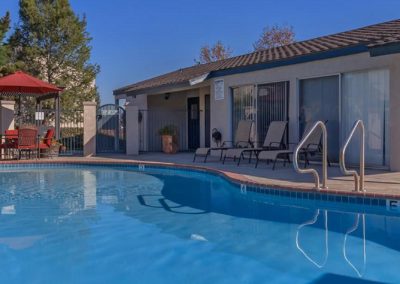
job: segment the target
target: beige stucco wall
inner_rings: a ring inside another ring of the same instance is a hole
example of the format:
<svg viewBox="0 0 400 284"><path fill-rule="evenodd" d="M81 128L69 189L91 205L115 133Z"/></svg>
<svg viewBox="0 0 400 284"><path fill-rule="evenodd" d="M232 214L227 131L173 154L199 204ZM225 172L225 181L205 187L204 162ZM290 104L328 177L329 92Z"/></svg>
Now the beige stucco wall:
<svg viewBox="0 0 400 284"><path fill-rule="evenodd" d="M95 156L96 154L96 123L97 103L95 102L85 102L83 103L84 113L84 117L83 126L84 130L83 141L83 148L84 156L86 157L91 156Z"/></svg>
<svg viewBox="0 0 400 284"><path fill-rule="evenodd" d="M3 100L1 101L0 102L0 133L5 133L5 131L10 129L14 129L14 116L15 118L14 110L15 102L13 101L9 101Z"/></svg>
<svg viewBox="0 0 400 284"><path fill-rule="evenodd" d="M162 120L164 115L166 115L165 120L171 120L171 116L174 116L174 110L177 118L178 117L184 121L187 130L187 99L191 97L199 97L200 109L200 146L204 146L205 142L205 126L204 128L205 120L204 113L205 107L204 105L205 101L204 96L210 94L210 86L201 86L199 87L195 86L191 89L183 90L184 91L171 92L159 94L145 94L127 98L127 102L131 105L137 106L139 110L147 110L152 112L156 111L160 111L159 113L160 117L158 119ZM148 112L142 112L143 118L142 123L144 124L143 131L143 135L141 143L142 145L146 145L149 132L153 133L155 130L149 130L150 126L148 122ZM187 146L188 140L187 131L184 134L183 148ZM146 146L141 147L146 150Z"/></svg>
<svg viewBox="0 0 400 284"><path fill-rule="evenodd" d="M223 139L230 140L232 135L231 122L231 106L232 102L231 93L231 88L236 86L253 84L252 85L269 83L283 81L290 81L289 114L289 138L291 142L297 142L299 137L298 122L299 113L298 112L299 99L298 81L305 78L327 76L341 73L371 69L375 69L386 68L390 70L390 121L389 125L390 133L390 169L396 171L400 170L400 133L400 54L370 57L368 53L359 54L312 62L293 65L257 71L215 78L211 81L211 128L218 128L222 133ZM214 86L213 82L219 79L224 79L224 100L215 100L214 93Z"/></svg>

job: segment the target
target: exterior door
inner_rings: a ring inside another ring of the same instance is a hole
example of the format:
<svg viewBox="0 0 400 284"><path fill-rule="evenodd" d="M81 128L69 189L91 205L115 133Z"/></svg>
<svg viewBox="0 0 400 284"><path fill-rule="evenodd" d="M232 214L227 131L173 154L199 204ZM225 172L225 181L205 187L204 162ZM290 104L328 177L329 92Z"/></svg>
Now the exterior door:
<svg viewBox="0 0 400 284"><path fill-rule="evenodd" d="M199 99L198 97L194 97L192 98L188 98L187 102L188 118L188 148L191 149L197 149L200 145L200 124Z"/></svg>
<svg viewBox="0 0 400 284"><path fill-rule="evenodd" d="M205 145L206 147L210 147L210 130L211 132L210 125L210 95L205 95L205 125Z"/></svg>

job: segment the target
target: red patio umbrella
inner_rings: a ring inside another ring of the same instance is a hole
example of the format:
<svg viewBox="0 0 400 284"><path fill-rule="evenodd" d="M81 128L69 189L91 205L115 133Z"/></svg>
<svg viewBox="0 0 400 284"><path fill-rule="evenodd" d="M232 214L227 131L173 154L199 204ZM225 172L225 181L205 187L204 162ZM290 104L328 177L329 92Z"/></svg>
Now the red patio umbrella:
<svg viewBox="0 0 400 284"><path fill-rule="evenodd" d="M19 109L18 116L20 115L21 101L21 96L28 96L36 98L37 104L41 101L46 99L53 98L55 99L55 109L56 131L56 137L59 138L60 107L59 94L62 90L62 89L56 86L43 81L25 73L21 71L18 71L14 73L1 78L0 79L0 95L5 96L19 96Z"/></svg>
<svg viewBox="0 0 400 284"><path fill-rule="evenodd" d="M4 77L0 78L0 93L17 95L26 94L31 96L38 97L45 95L62 91L63 90L58 87L38 79L27 74L21 71L18 71L14 73Z"/></svg>

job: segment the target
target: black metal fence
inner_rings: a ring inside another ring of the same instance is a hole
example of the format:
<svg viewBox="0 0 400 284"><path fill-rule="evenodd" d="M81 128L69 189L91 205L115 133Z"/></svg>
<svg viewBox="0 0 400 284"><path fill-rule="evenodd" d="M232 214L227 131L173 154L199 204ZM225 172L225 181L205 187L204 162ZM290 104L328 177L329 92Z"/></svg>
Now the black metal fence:
<svg viewBox="0 0 400 284"><path fill-rule="evenodd" d="M59 128L59 137L56 137L61 147L60 155L71 156L78 156L83 155L83 110L61 110L59 114L60 118ZM54 109L43 109L39 111L32 110L15 113L15 121L16 127L20 127L22 125L35 125L38 129L39 135L44 136L48 128L53 127L57 129L56 122L56 113Z"/></svg>
<svg viewBox="0 0 400 284"><path fill-rule="evenodd" d="M116 105L111 104L107 104L100 107L97 111L97 126L96 143L96 147L97 153L126 153L126 114L124 109Z"/></svg>
<svg viewBox="0 0 400 284"><path fill-rule="evenodd" d="M160 110L140 110L139 115L140 151L145 152L158 152L162 150L162 141L159 132L160 129L166 126L171 126L177 130L179 151L188 151L187 132L187 115L186 110Z"/></svg>

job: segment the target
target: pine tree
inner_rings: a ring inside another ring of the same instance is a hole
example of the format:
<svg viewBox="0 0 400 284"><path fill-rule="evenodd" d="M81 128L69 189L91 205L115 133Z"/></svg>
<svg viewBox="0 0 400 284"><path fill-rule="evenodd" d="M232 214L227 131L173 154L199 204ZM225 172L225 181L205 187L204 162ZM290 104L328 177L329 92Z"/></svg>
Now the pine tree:
<svg viewBox="0 0 400 284"><path fill-rule="evenodd" d="M4 69L8 62L8 49L7 45L4 44L4 40L7 32L9 30L10 22L10 14L7 12L5 16L1 18L0 19L0 78L3 74L2 73L3 67Z"/></svg>
<svg viewBox="0 0 400 284"><path fill-rule="evenodd" d="M99 70L99 66L90 62L91 48L90 44L91 38L86 30L86 18L77 16L73 11L68 0L20 0L19 23L10 39L13 57L15 62L22 61L24 65L23 69L33 75L53 84L65 88L61 97L61 105L63 109L81 108L83 102L92 100L99 101L97 89L94 83Z"/></svg>

